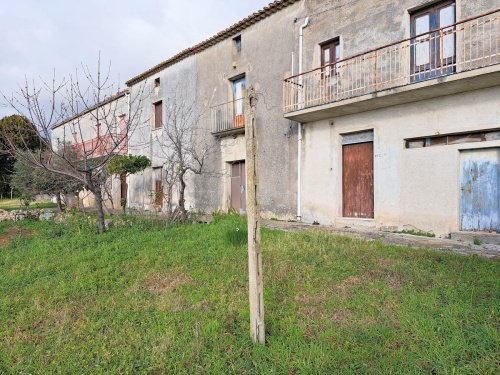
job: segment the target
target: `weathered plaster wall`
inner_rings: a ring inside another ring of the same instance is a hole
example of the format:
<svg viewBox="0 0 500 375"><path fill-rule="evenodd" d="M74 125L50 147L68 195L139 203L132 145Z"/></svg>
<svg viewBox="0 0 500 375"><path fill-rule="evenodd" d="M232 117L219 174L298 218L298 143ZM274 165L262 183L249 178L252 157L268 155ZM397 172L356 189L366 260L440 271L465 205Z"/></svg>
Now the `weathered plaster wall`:
<svg viewBox="0 0 500 375"><path fill-rule="evenodd" d="M283 118L281 107L282 103L282 80L290 71L293 42L293 29L297 26L293 21L302 7L302 3L297 3L242 31L241 35L242 47L240 54L235 52L232 38L220 43L197 55L198 67L198 80L197 101L214 105L232 100L231 79L245 74L247 88L254 87L258 93L257 116L257 127L259 154L258 159L260 171L260 201L262 211L270 216L277 216L285 218L294 217L296 190L296 125ZM239 136L235 139L231 136L221 139L219 154L213 162L227 172L228 162L245 159L243 136ZM229 196L227 176L216 181L215 189L207 190L197 189L196 202L211 202L212 206L226 209ZM208 185L203 179L199 179L199 186Z"/></svg>
<svg viewBox="0 0 500 375"><path fill-rule="evenodd" d="M215 149L208 162L209 175L188 177L187 208L209 211L229 208L229 163L245 159L244 135L218 138L211 134L210 106L232 100L231 79L245 74L247 87L254 86L258 94L257 121L259 149L260 199L264 216L294 219L296 210L297 152L297 124L282 118L282 80L292 73L292 59L296 75L298 66L298 30L307 15L311 22L304 32L304 71L320 66L320 43L340 37L342 58L409 37L409 12L432 2L420 0L305 0L288 7L242 31L242 51L237 53L230 38L167 68L130 88L133 98L144 84L147 92L139 127L129 139L129 153L147 155L156 167L163 164L162 130L153 130L152 116L153 102L163 99L164 111L168 111L168 102L180 99L194 102L201 120L199 137L205 137ZM499 127L500 88L491 88L350 115L304 124L304 139L302 143L302 204L304 220L341 225L400 226L411 224L421 229L444 233L458 229L458 149L466 147L483 147L497 145L499 141L418 149L404 149L403 138L459 131ZM375 220L341 219L341 134L373 128L375 140ZM129 178L129 203L131 207L151 208L152 174L149 170ZM498 7L498 0L471 1L457 0L457 20L464 19ZM153 88L154 79L159 77L161 81L160 93L156 95Z"/></svg>
<svg viewBox="0 0 500 375"><path fill-rule="evenodd" d="M154 184L152 172L153 167L160 167L164 164L167 150L164 146L166 142L164 128L154 129L154 120L153 111L155 102L162 101L163 105L163 118L166 123L171 106L185 105L187 106L196 104L194 99L196 95L197 69L196 60L193 56L163 70L157 74L130 87L132 102L132 114L139 104L142 108L141 115L137 120L137 127L129 140L129 153L135 155L145 155L149 157L152 163L152 168L132 176L128 177L129 197L129 206L135 208L150 209L153 202L152 192L154 191ZM154 82L156 78L160 78L160 88L157 92L154 88ZM188 190L187 207L192 206L190 195Z"/></svg>
<svg viewBox="0 0 500 375"><path fill-rule="evenodd" d="M161 89L166 111L168 111L168 101L179 95L195 102L201 119L200 126L203 130L198 136L206 137L215 148L209 159L206 175L188 177L187 206L198 210L209 211L228 208L228 166L230 162L245 159L244 136L218 138L211 134L210 106L232 100L231 79L245 73L247 88L254 85L259 95L258 113L259 160L261 172L261 202L263 211L273 216L293 217L295 208L296 180L296 126L283 118L281 107L282 95L282 80L290 71L294 21L298 10L303 6L299 2L242 31L242 51L236 54L231 37L198 54L169 67L148 79L131 87L131 97L137 92L142 84L151 87L156 77L161 79ZM155 139L161 137L161 130L152 130L152 112L152 105L145 105L143 116L145 123L134 135L129 142L131 153L148 155L153 159L153 166L162 165L161 146ZM147 171L140 175L129 177L130 206L149 208L151 200L149 196L153 186L151 171ZM146 102L151 104L157 99L153 92Z"/></svg>
<svg viewBox="0 0 500 375"><path fill-rule="evenodd" d="M500 146L500 141L492 141L409 149L405 148L404 139L408 138L500 127L500 87L485 89L366 112L308 124L304 126L303 161L303 206L304 220L310 222L316 220L324 224L347 225L368 225L376 227L401 227L411 225L419 229L444 234L459 230L459 150ZM342 134L370 129L374 130L374 182L375 220L342 218Z"/></svg>
<svg viewBox="0 0 500 375"><path fill-rule="evenodd" d="M306 71L320 67L320 44L335 38L340 38L341 59L410 37L410 12L439 1L427 0L337 0L304 0L304 10L299 12L299 24L303 24L303 18L308 16L311 22L304 32L304 71ZM481 14L499 7L498 0L471 1L467 0L456 0L456 19L461 20ZM296 51L298 48L298 28L295 39Z"/></svg>

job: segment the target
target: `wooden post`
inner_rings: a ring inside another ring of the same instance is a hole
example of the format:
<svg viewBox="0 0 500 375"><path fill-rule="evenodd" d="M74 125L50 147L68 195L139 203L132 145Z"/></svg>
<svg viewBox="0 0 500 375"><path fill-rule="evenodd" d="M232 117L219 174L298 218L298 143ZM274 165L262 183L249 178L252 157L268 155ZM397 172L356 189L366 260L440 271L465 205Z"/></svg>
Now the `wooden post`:
<svg viewBox="0 0 500 375"><path fill-rule="evenodd" d="M245 122L246 156L247 212L248 228L248 248L249 292L250 316L250 331L253 341L261 344L265 344L264 308L263 289L262 255L261 253L260 214L258 196L258 176L257 153L256 120L256 107L257 101L254 89L250 88L245 98Z"/></svg>

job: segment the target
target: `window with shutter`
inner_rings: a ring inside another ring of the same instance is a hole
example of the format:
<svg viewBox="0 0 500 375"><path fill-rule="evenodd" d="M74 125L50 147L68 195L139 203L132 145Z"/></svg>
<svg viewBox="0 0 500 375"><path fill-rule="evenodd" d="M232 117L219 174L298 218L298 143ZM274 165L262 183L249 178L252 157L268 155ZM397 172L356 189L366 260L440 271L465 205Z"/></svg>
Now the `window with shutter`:
<svg viewBox="0 0 500 375"><path fill-rule="evenodd" d="M163 125L163 110L162 101L160 101L154 104L154 128L157 129L162 127Z"/></svg>

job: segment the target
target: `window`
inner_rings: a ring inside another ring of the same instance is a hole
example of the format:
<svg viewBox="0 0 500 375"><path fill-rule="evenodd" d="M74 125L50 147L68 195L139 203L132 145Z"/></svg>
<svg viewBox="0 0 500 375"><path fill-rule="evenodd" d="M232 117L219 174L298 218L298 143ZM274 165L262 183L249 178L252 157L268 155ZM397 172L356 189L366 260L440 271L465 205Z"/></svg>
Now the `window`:
<svg viewBox="0 0 500 375"><path fill-rule="evenodd" d="M161 128L163 124L163 121L162 116L163 112L162 101L161 101L154 103L154 128L157 129Z"/></svg>
<svg viewBox="0 0 500 375"><path fill-rule="evenodd" d="M445 1L419 11L411 15L411 37L417 37L411 40L411 65L412 81L418 81L453 72L455 61L455 27L445 27L455 23L455 1Z"/></svg>
<svg viewBox="0 0 500 375"><path fill-rule="evenodd" d="M234 120L233 127L237 128L244 127L244 98L246 85L246 81L245 77L241 77L232 81L233 96L234 104Z"/></svg>
<svg viewBox="0 0 500 375"><path fill-rule="evenodd" d="M153 86L153 93L157 99L160 94L160 78L158 77L156 78L155 78Z"/></svg>
<svg viewBox="0 0 500 375"><path fill-rule="evenodd" d="M500 139L500 129L490 129L488 130L482 130L471 132L457 133L453 133L442 135L407 139L405 141L405 148L417 148L456 144L476 142L480 142L498 140Z"/></svg>
<svg viewBox="0 0 500 375"><path fill-rule="evenodd" d="M335 68L334 63L340 59L340 42L338 38L331 41L321 44L321 65L323 68L324 77L326 78L331 76L335 72Z"/></svg>
<svg viewBox="0 0 500 375"><path fill-rule="evenodd" d="M241 46L242 48L241 39L241 34L233 39L234 47L235 51L237 52L241 52Z"/></svg>

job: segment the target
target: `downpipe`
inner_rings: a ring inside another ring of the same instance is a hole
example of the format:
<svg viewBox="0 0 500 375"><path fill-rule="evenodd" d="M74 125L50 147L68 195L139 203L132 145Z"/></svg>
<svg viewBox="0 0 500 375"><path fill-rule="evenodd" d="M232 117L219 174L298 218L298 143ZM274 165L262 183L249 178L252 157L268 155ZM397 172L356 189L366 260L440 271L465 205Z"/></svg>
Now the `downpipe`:
<svg viewBox="0 0 500 375"><path fill-rule="evenodd" d="M302 147L302 123L298 122L297 148L297 210L296 217L297 221L302 221L301 206L301 169ZM298 64L299 84L301 84L302 78L300 75L303 69L303 32L305 28L309 25L309 17L306 17L303 25L300 26L299 31L299 46L298 57L299 61ZM292 67L293 70L293 64Z"/></svg>

